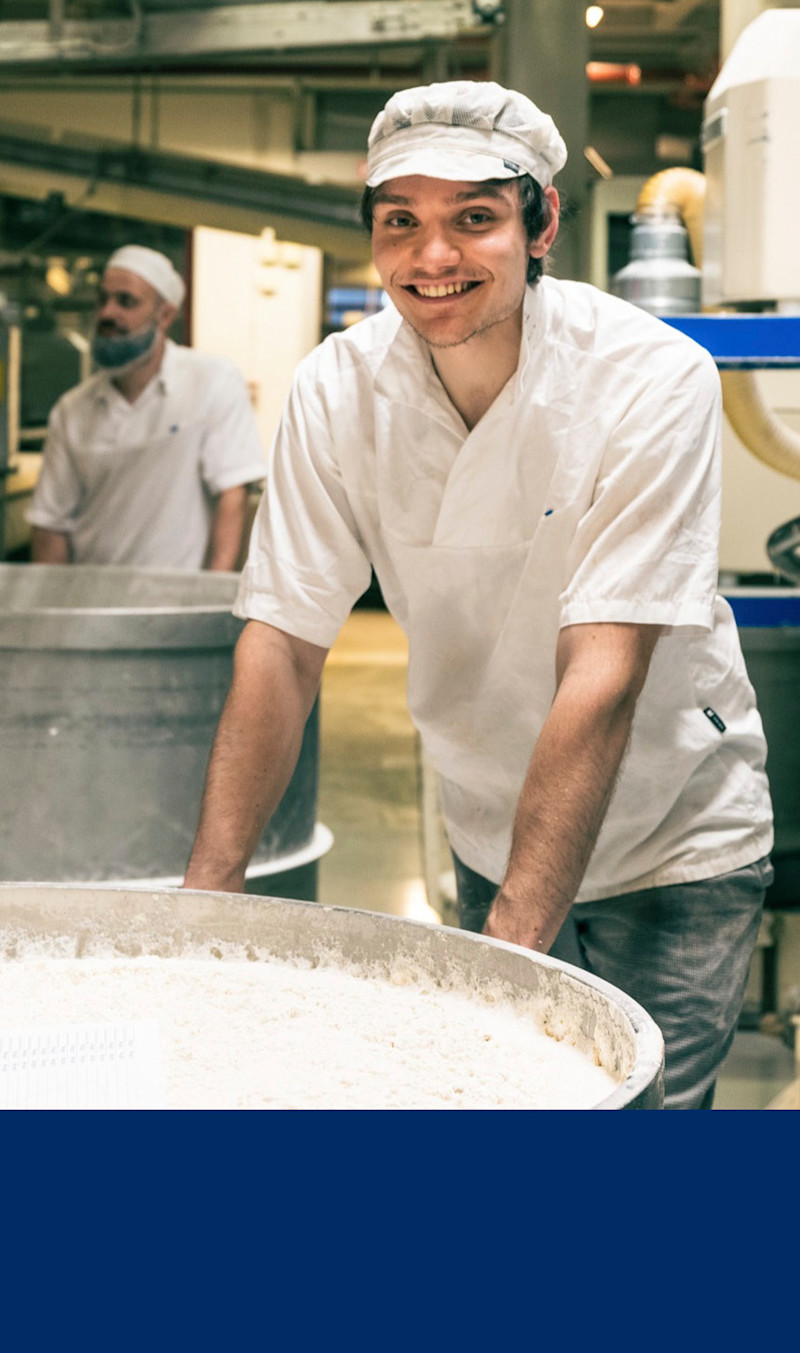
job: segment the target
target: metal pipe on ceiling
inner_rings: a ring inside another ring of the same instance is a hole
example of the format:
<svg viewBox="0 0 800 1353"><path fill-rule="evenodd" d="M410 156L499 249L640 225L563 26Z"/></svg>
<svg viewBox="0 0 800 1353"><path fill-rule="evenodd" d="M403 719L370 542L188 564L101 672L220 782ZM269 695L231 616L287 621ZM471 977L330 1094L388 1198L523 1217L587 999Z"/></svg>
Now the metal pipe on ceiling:
<svg viewBox="0 0 800 1353"><path fill-rule="evenodd" d="M264 213L298 217L324 225L343 227L363 232L358 206L359 190L324 184L311 185L302 180L219 162L132 147L117 147L97 149L59 143L55 145L11 135L0 135L0 161L40 170L48 170L95 182L112 183L146 188L174 196L184 196L258 210Z"/></svg>
<svg viewBox="0 0 800 1353"><path fill-rule="evenodd" d="M142 11L139 0L131 0L132 19L66 20L53 9L47 21L8 21L0 24L0 64L78 64L134 60L151 68L158 63L190 62L202 57L291 50L304 52L323 49L452 40L469 34L484 33L502 21L502 0L376 0L368 5L355 0L307 0L303 3L225 5L187 10ZM54 36L53 19L60 19L58 36ZM51 0L56 9L62 0Z"/></svg>

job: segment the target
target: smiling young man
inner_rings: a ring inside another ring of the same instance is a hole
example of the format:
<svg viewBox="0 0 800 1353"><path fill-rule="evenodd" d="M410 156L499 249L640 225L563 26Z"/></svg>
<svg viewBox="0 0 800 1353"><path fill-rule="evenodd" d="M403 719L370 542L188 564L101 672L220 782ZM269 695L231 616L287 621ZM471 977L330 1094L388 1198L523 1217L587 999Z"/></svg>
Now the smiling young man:
<svg viewBox="0 0 800 1353"><path fill-rule="evenodd" d="M237 565L245 526L247 485L262 480L266 465L244 378L232 363L176 344L167 336L184 299L184 282L166 255L142 246L128 244L108 259L99 290L92 346L96 373L59 399L50 414L41 470L27 516L32 525L33 563L75 563L196 569L233 570Z"/></svg>
<svg viewBox="0 0 800 1353"><path fill-rule="evenodd" d="M402 316L429 347L436 372L469 429L475 425L518 366L529 258L544 258L558 230L558 195L551 185L542 194L549 210L549 224L529 241L522 216L517 182L458 183L416 175L396 178L374 190L365 206L371 225L374 261L386 292Z"/></svg>
<svg viewBox="0 0 800 1353"><path fill-rule="evenodd" d="M370 131L363 213L389 303L381 314L329 338L299 366L276 439L235 612L248 621L237 647L234 678L216 738L186 887L240 891L258 837L287 785L329 648L375 568L388 608L409 636L408 707L439 779L443 815L455 862L461 926L580 963L647 1007L665 1034L665 1107L710 1108L717 1073L735 1031L771 868L772 823L763 732L730 609L717 592L720 426L720 382L709 354L669 326L590 286L542 276L544 260L557 237L559 200L552 182L567 154L553 121L525 97L492 83L455 82L402 91L391 98Z"/></svg>

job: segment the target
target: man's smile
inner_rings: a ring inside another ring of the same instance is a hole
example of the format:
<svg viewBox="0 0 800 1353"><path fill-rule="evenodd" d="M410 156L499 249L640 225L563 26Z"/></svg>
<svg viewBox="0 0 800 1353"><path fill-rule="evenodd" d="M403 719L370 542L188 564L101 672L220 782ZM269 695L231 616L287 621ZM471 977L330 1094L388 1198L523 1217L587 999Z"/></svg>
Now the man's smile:
<svg viewBox="0 0 800 1353"><path fill-rule="evenodd" d="M482 284L480 281L463 281L465 282L431 283L406 284L405 290L426 299L433 298L439 298L467 292Z"/></svg>

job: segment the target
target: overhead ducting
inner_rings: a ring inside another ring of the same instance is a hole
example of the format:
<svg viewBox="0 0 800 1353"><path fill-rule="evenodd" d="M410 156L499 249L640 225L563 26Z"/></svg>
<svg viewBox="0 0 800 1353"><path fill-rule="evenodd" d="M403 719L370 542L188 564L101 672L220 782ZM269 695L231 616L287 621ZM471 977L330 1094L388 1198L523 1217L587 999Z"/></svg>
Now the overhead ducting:
<svg viewBox="0 0 800 1353"><path fill-rule="evenodd" d="M282 51L299 51L451 40L482 32L503 20L501 0L328 0L310 0L282 3L225 4L187 9L155 9L137 0L130 0L130 16L93 20L67 18L62 0L52 0L49 19L0 22L0 66L94 65L140 65L150 71L161 64L177 65L205 58Z"/></svg>
<svg viewBox="0 0 800 1353"><path fill-rule="evenodd" d="M314 143L320 108L325 102L325 72L332 62L357 62L360 80L381 99L384 85L379 75L387 60L416 79L440 51L460 51L457 41L489 33L503 19L501 0L267 0L263 3L206 5L178 0L120 0L95 12L111 15L100 19L64 0L41 0L40 18L0 21L0 80L4 82L0 158L6 194L37 197L54 186L71 202L92 201L93 209L183 225L204 224L258 232L269 217L295 239L355 259L368 249L358 212L358 154L340 154L332 172L328 163L337 153ZM231 79L230 121L221 108L218 125L193 132L193 98L224 97L224 86L213 89L213 81ZM297 76L275 76L284 62L303 71L323 70L310 84ZM184 81L186 100L178 121L176 84ZM248 65L258 72L243 92L243 74ZM48 82L31 105L30 94L41 81ZM335 87L348 90L352 85L341 75ZM37 11L25 0L16 14ZM127 96L130 115L119 112Z"/></svg>
<svg viewBox="0 0 800 1353"><path fill-rule="evenodd" d="M33 140L0 133L0 161L29 169L64 174L94 184L133 186L175 196L179 195L257 211L265 215L292 216L316 224L363 230L359 216L359 191L328 184L312 185L302 180L221 162L125 146L98 148Z"/></svg>

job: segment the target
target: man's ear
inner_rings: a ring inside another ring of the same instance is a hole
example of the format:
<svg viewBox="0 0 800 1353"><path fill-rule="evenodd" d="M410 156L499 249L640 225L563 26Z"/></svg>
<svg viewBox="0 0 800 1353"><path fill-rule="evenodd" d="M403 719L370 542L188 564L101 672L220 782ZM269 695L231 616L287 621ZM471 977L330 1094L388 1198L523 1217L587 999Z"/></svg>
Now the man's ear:
<svg viewBox="0 0 800 1353"><path fill-rule="evenodd" d="M161 332L166 334L176 317L178 312L177 307L173 306L166 302L163 303L157 317L157 326Z"/></svg>
<svg viewBox="0 0 800 1353"><path fill-rule="evenodd" d="M560 202L557 190L553 186L544 188L544 194L550 204L551 210L551 217L548 224L537 239L529 244L529 253L531 257L542 258L548 253L556 238L559 227L559 220Z"/></svg>

